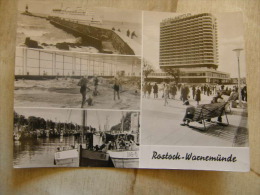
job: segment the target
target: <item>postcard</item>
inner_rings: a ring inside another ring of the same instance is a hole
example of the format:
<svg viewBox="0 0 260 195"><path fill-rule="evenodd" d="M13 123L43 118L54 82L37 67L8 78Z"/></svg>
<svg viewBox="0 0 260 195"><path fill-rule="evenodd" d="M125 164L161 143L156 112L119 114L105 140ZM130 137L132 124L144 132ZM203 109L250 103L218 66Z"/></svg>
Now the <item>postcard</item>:
<svg viewBox="0 0 260 195"><path fill-rule="evenodd" d="M177 13L124 10L100 7L92 8L83 3L71 1L32 1L19 1L15 67L14 116L14 129L13 133L14 153L13 167L18 168L43 167L101 167L163 169L180 169L234 171L244 172L250 169L249 157L246 71L242 19L242 14L238 12L230 13Z"/></svg>

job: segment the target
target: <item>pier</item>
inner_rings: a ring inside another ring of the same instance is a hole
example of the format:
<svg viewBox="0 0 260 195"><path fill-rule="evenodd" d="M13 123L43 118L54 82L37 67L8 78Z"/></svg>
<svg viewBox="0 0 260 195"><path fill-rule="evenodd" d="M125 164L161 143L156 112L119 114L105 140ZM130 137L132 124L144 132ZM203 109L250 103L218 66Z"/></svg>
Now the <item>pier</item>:
<svg viewBox="0 0 260 195"><path fill-rule="evenodd" d="M127 55L139 55L141 50L141 46L132 39L119 33L112 30L107 27L102 27L90 22L91 23L82 23L81 21L73 19L63 18L55 16L49 16L40 14L33 13L26 11L21 13L21 14L32 17L35 17L48 20L54 26L74 35L76 37L81 37L83 44L89 45L94 47L99 50L100 53L110 53L108 54L117 53Z"/></svg>
<svg viewBox="0 0 260 195"><path fill-rule="evenodd" d="M113 51L108 51L104 49L104 44L108 42L110 42L114 49L118 51L120 54L131 55L135 55L135 53L131 47L115 32L112 30L91 25L82 24L80 23L76 20L69 20L63 19L59 17L53 17L49 16L48 19L49 20L51 24L68 32L73 34L73 35L82 37L83 41L98 49L102 53L113 53Z"/></svg>

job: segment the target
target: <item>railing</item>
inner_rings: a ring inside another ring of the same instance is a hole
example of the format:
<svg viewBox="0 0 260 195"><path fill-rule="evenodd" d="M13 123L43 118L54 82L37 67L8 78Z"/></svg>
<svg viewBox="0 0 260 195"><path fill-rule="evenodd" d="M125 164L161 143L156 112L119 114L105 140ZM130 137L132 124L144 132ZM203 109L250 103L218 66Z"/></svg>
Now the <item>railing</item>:
<svg viewBox="0 0 260 195"><path fill-rule="evenodd" d="M135 61L133 60L134 63L128 63L129 59L127 59L135 56L125 56L125 59L118 62L116 56L112 57L106 60L108 58L102 58L101 55L93 54L82 54L71 52L49 51L32 49L24 48L17 48L16 52L15 69L15 75L23 75L46 76L86 76L84 75L93 76L116 76L118 72L124 72L125 76L140 76L141 73L139 60Z"/></svg>

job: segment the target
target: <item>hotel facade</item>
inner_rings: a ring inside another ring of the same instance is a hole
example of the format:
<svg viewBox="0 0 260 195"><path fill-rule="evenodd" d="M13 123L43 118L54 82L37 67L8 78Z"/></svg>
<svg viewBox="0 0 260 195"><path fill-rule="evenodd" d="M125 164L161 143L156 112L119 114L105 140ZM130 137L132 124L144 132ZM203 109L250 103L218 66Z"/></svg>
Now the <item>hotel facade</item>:
<svg viewBox="0 0 260 195"><path fill-rule="evenodd" d="M164 75L165 79L168 75L162 71L166 68L179 68L181 72L180 78L180 82L191 83L228 83L230 76L228 73L217 71L218 65L218 47L217 24L216 19L212 14L206 13L194 15L187 14L163 20L160 24L160 45L159 64L161 71L150 75L150 78L155 77L161 78L159 75Z"/></svg>

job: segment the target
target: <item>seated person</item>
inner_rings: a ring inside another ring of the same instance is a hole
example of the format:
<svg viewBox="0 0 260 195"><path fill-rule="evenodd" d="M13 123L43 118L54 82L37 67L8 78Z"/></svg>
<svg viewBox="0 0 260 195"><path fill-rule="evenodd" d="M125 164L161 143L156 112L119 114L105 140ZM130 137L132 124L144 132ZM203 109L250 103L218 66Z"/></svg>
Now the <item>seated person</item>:
<svg viewBox="0 0 260 195"><path fill-rule="evenodd" d="M216 96L214 96L211 102L212 103L218 103L218 99L223 99L223 97L222 97L220 92L217 92Z"/></svg>
<svg viewBox="0 0 260 195"><path fill-rule="evenodd" d="M229 99L228 97L228 101L234 101L238 100L239 95L238 92L237 92L233 89L231 93Z"/></svg>
<svg viewBox="0 0 260 195"><path fill-rule="evenodd" d="M195 112L195 107L189 104L189 101L188 100L184 102L184 106L185 105L187 106L184 118L183 119L183 123L181 124L182 126L189 125L190 121L193 119Z"/></svg>

